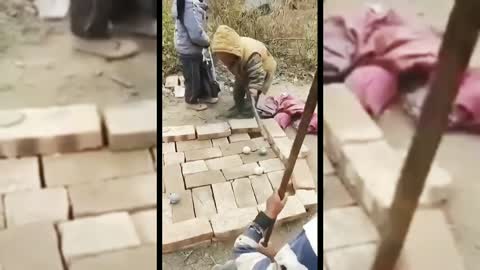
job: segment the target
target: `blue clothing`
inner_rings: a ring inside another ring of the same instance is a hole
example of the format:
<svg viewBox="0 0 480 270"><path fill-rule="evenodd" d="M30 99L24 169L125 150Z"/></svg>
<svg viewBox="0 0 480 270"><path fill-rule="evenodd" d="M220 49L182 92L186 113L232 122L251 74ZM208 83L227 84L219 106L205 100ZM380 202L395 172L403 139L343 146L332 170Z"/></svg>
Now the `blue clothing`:
<svg viewBox="0 0 480 270"><path fill-rule="evenodd" d="M208 6L205 0L184 0L185 4L183 18L183 23L178 17L177 4L177 0L174 0L172 6L172 15L175 22L175 35L174 40L177 53L181 55L201 55L203 49L208 47L210 42L209 38L206 32L207 20L207 12Z"/></svg>
<svg viewBox="0 0 480 270"><path fill-rule="evenodd" d="M318 249L317 236L318 230L317 215L306 224L300 234L288 244L282 247L276 255L274 261L256 250L260 241L264 236L264 232L260 227L253 224L240 236L236 240L234 247L234 269L257 270L272 270L286 268L286 269L307 270L319 269L318 256L317 247Z"/></svg>

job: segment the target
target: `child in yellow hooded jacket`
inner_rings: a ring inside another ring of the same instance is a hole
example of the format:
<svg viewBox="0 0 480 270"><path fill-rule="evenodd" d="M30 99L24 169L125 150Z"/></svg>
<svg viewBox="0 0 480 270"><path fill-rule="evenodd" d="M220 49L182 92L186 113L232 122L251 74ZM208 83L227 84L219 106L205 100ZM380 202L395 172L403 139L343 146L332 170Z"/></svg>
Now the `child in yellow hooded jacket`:
<svg viewBox="0 0 480 270"><path fill-rule="evenodd" d="M234 75L235 79L233 95L234 95L235 106L230 109L229 117L253 117L252 110L249 98L245 99L248 90L258 101L258 97L261 93L266 94L272 83L277 66L276 61L262 42L248 37L242 37L231 28L225 25L220 25L217 29L213 37L211 44L211 49L214 54L229 70Z"/></svg>

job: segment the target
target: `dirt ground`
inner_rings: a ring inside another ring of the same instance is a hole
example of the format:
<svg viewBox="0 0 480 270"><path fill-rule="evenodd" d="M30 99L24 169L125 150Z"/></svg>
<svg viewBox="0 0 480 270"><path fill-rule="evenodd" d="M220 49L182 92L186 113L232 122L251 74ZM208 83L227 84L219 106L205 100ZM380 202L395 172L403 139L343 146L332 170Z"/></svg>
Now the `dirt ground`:
<svg viewBox="0 0 480 270"><path fill-rule="evenodd" d="M156 40L139 40L143 51L136 57L122 61L110 62L73 51L71 43L71 36L66 22L43 24L39 23L35 25L35 31L28 32L19 39L12 35L10 40L4 40L10 36L4 35L1 41L10 46L6 51L0 52L0 109L28 107L39 107L55 105L63 105L75 103L96 103L101 105L124 102L131 100L149 98L156 98L157 72ZM126 82L130 82L134 87L128 89L115 82L112 77L119 78ZM8 28L9 24L0 26L4 29Z"/></svg>

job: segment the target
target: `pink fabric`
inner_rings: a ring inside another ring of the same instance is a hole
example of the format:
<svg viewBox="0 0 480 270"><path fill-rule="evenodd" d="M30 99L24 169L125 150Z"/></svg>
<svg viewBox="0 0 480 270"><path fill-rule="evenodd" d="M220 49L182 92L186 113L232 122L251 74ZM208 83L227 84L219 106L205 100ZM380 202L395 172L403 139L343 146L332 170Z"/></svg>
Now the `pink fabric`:
<svg viewBox="0 0 480 270"><path fill-rule="evenodd" d="M415 19L402 17L394 11L390 9L383 11L370 7L358 16L335 16L328 18L324 21L324 68L329 70L324 73L324 80L337 76L344 76L343 80L354 93L367 111L374 116L379 116L392 101L398 92L399 79L401 75L414 73L419 70L426 71L427 76L432 73L437 62L438 52L441 42L441 35L430 28L417 23ZM472 130L480 128L480 69L467 71L462 81L452 114L450 116L450 127ZM413 116L418 117L420 111L417 104L411 104L415 112ZM423 105L423 101L406 101ZM423 99L425 95L417 95Z"/></svg>
<svg viewBox="0 0 480 270"><path fill-rule="evenodd" d="M269 114L275 116L273 117L280 126L284 129L291 125L295 121L301 118L304 111L305 104L301 101L290 95L286 94L281 95L276 97L267 97L263 105L264 111L268 111ZM317 115L315 112L311 120L308 128L306 133L313 134L317 134L318 130L318 120Z"/></svg>
<svg viewBox="0 0 480 270"><path fill-rule="evenodd" d="M398 86L397 75L379 66L370 65L368 66L361 66L352 71L345 81L345 83L356 95L362 105L371 115L376 116L381 115L387 106L392 102L396 95Z"/></svg>

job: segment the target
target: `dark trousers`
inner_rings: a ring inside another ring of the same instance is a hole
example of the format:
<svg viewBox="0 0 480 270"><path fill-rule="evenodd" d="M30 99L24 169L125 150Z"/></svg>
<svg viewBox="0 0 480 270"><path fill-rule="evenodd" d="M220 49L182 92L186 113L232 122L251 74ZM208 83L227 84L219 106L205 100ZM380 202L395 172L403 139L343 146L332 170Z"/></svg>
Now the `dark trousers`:
<svg viewBox="0 0 480 270"><path fill-rule="evenodd" d="M217 97L217 94L214 94L211 86L210 86L207 72L206 67L201 54L199 55L181 55L179 56L182 66L183 71L183 75L185 79L185 99L186 103L193 104L198 103L198 98L204 98Z"/></svg>

